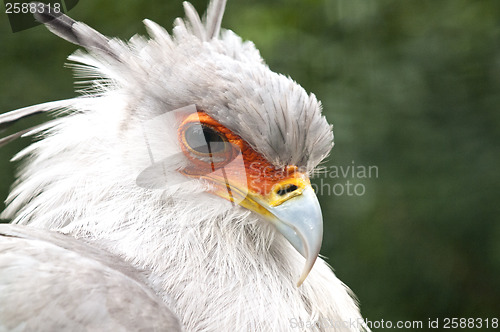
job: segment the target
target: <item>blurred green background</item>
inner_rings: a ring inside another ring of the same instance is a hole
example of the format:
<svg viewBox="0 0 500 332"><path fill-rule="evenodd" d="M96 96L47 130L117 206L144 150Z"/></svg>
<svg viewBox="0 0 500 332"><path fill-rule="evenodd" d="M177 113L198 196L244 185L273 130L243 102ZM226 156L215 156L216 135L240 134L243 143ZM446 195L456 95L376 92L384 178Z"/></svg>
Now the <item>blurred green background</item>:
<svg viewBox="0 0 500 332"><path fill-rule="evenodd" d="M426 320L440 317L491 318L500 316L500 212L498 200L500 192L500 111L500 1L443 0L439 1L285 0L229 0L223 25L255 43L272 70L289 75L322 100L325 114L334 127L336 145L325 167L377 166L378 177L367 178L318 175L314 181L319 186L350 183L363 185L363 196L319 192L325 220L325 236L322 254L328 257L337 274L359 296L363 315L370 320ZM65 58L77 48L56 37L40 26L12 34L6 14L0 16L0 112L38 103L75 96L71 70L62 68ZM170 30L174 18L183 15L181 1L106 1L86 0L78 4L69 14L108 35L129 39L134 33L146 34L141 20L148 17ZM5 199L14 177L15 166L8 161L30 139L24 139L0 149L0 199ZM30 118L1 133L10 134L38 121ZM198 11L205 11L206 1L192 1Z"/></svg>

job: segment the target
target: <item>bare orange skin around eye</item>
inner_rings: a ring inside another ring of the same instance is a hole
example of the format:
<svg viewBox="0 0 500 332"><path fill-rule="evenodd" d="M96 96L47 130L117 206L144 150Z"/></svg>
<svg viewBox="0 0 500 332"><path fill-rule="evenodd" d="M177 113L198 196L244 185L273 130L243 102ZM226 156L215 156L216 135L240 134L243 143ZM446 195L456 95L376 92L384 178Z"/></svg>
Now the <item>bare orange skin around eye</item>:
<svg viewBox="0 0 500 332"><path fill-rule="evenodd" d="M243 139L221 124L204 112L197 112L197 114L191 114L184 119L179 129L178 135L184 154L188 157L192 164L183 171L186 175L195 176L208 173L222 167L230 180L234 182L243 182L241 177L246 175L246 180L249 190L262 196L267 196L275 184L279 183L285 180L299 177L304 179L304 174L298 172L297 166L287 166L284 168L277 168L266 160L262 155L257 152L247 143ZM200 123L210 127L221 134L231 145L230 150L224 152L227 160L234 158L240 150L244 163L244 170L240 165L231 163L213 163L196 158L191 154L186 146L183 134L188 125L192 123Z"/></svg>

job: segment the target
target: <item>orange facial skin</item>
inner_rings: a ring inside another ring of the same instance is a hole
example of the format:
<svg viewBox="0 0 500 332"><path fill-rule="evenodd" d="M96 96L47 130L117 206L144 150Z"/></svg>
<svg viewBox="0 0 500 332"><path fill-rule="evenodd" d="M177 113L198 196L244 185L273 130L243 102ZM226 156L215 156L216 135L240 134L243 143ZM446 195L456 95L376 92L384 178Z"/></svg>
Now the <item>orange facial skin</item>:
<svg viewBox="0 0 500 332"><path fill-rule="evenodd" d="M246 192L246 188L250 194L261 197L274 206L278 205L292 196L299 195L305 186L311 184L306 174L299 172L297 167L292 165L281 168L277 168L270 163L239 136L235 134L204 112L200 111L184 118L178 130L178 136L183 151L192 164L182 170L183 174L193 177L201 177L210 180L219 186L228 188L219 188L225 190L229 188L228 182L234 187L241 188L241 192ZM192 124L199 124L209 127L220 135L226 142L224 151L206 154L204 158L190 148L185 137L185 130ZM236 158L242 158L242 162L231 162ZM222 172L213 173L220 169Z"/></svg>

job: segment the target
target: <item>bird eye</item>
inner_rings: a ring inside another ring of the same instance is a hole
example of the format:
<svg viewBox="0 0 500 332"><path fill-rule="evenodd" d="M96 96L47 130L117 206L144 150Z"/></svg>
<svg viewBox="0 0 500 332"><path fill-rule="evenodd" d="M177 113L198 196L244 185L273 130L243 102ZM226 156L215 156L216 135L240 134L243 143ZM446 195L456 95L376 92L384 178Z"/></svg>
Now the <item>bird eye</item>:
<svg viewBox="0 0 500 332"><path fill-rule="evenodd" d="M212 128L208 126L198 123L194 123L184 130L184 135L185 143L191 151L203 155L220 153L226 151L227 140L219 133Z"/></svg>

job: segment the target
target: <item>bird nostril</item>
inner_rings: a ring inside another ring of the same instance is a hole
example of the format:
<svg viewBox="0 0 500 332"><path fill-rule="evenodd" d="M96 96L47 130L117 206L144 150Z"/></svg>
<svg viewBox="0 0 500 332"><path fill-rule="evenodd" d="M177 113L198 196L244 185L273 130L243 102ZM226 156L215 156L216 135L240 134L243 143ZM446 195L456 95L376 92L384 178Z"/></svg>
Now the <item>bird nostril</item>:
<svg viewBox="0 0 500 332"><path fill-rule="evenodd" d="M294 191L298 189L297 185L291 184L285 187L281 188L278 191L277 189L277 194L281 196L283 196Z"/></svg>

